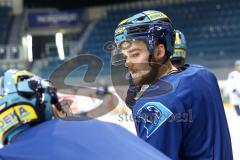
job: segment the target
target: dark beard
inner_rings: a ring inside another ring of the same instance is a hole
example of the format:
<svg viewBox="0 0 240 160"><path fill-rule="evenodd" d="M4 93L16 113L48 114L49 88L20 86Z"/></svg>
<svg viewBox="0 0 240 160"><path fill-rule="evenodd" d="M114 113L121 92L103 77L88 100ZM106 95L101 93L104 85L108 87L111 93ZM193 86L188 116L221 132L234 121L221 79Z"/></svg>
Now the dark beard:
<svg viewBox="0 0 240 160"><path fill-rule="evenodd" d="M152 63L150 72L145 75L142 76L140 80L136 83L135 81L135 83L140 86L153 83L153 82L157 80L158 78L159 68L160 70L161 65L157 64L153 64Z"/></svg>

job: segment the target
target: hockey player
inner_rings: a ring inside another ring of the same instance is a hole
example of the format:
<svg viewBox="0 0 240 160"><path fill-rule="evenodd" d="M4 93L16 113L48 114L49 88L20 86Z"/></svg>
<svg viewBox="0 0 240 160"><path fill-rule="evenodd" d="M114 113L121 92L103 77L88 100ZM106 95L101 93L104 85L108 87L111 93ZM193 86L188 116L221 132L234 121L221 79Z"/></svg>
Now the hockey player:
<svg viewBox="0 0 240 160"><path fill-rule="evenodd" d="M61 120L53 117L61 115L64 116L62 107L58 102L56 90L51 84L51 83L25 71L9 70L3 75L0 87L0 92L2 96L0 100L0 128L0 139L5 146L0 150L0 159L3 160L13 159L22 160L50 160L54 159L59 160L96 160L110 160L114 159L118 160L137 159L143 160L150 159L148 160L169 159L152 147L120 126L109 123L94 120L86 121L77 121L78 119L69 117ZM52 108L53 104L56 108Z"/></svg>
<svg viewBox="0 0 240 160"><path fill-rule="evenodd" d="M175 30L175 38L176 36L174 48L174 53L170 58L171 61L174 66L179 70L183 70L186 68L184 67L187 51L186 40L184 34L178 30ZM125 100L126 105L130 108L134 105L137 98L138 98L137 95L139 91L140 93L141 87L133 83L132 78L130 75L129 80L129 88L127 92L127 96Z"/></svg>
<svg viewBox="0 0 240 160"><path fill-rule="evenodd" d="M231 105L233 105L235 109L238 116L240 116L240 60L237 60L235 63L235 71L231 71L233 72L229 73L227 83L227 90L229 94L230 100Z"/></svg>
<svg viewBox="0 0 240 160"><path fill-rule="evenodd" d="M169 18L161 12L155 11L145 11L124 20L120 23L115 31L115 42L117 47L112 56L113 65L124 63L131 75L133 84L140 86L145 86L147 89L141 89L137 96L137 100L132 108L137 134L141 138L174 160L183 159L233 159L230 136L218 85L215 77L210 71L203 67L193 65L189 66L183 71L178 71L172 64L169 57L173 54L175 37L173 26Z"/></svg>

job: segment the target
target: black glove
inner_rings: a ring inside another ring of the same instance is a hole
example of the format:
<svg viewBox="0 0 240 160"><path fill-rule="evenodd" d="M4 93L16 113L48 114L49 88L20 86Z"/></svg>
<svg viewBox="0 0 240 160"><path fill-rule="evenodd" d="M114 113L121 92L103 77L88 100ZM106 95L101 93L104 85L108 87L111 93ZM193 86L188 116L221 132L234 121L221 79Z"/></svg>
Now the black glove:
<svg viewBox="0 0 240 160"><path fill-rule="evenodd" d="M135 98L137 94L141 89L141 86L139 86L134 83L132 78L130 74L129 79L129 84L130 84L127 92L127 96L125 100L126 105L131 109L133 109L131 108L135 105L136 101Z"/></svg>

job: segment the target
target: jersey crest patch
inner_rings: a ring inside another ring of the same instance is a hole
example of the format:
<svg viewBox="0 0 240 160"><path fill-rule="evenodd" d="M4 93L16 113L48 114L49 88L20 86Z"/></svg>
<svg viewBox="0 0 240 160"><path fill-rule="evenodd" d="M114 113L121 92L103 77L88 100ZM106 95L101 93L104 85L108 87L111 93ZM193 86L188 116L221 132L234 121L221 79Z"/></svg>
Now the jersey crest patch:
<svg viewBox="0 0 240 160"><path fill-rule="evenodd" d="M146 138L148 138L164 123L173 113L165 106L162 103L158 102L147 102L149 103L145 103L137 113L137 123L144 123L144 127L146 130Z"/></svg>

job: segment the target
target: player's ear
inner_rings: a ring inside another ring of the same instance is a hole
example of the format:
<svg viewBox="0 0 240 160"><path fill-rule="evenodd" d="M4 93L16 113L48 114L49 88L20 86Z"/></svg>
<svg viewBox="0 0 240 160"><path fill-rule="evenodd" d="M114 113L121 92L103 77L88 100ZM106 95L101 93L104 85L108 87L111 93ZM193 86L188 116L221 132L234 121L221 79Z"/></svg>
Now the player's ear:
<svg viewBox="0 0 240 160"><path fill-rule="evenodd" d="M154 52L154 56L157 61L160 61L165 55L165 46L163 44L159 44L156 48Z"/></svg>

